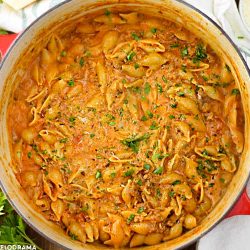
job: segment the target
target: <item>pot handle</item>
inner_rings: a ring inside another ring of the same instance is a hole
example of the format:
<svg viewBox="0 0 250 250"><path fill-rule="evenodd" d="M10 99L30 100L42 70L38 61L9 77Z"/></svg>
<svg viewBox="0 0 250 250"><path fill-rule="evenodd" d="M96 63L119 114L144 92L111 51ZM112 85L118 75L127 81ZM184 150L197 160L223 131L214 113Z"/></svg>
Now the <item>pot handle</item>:
<svg viewBox="0 0 250 250"><path fill-rule="evenodd" d="M236 203L227 215L227 218L237 215L250 215L250 198L248 196L247 192L246 187L245 187L240 197Z"/></svg>
<svg viewBox="0 0 250 250"><path fill-rule="evenodd" d="M4 56L11 44L17 36L19 34L9 34L7 35L0 35L0 63L1 61L3 56Z"/></svg>

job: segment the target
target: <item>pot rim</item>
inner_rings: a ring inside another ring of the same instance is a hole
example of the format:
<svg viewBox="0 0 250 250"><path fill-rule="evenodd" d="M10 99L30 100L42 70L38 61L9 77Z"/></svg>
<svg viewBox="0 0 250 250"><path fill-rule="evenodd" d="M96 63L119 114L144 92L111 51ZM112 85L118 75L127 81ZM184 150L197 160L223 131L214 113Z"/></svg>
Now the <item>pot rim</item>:
<svg viewBox="0 0 250 250"><path fill-rule="evenodd" d="M245 69L250 77L250 69L247 64L240 50L237 46L221 26L218 25L213 19L203 12L196 7L188 3L183 0L174 0L180 3L193 10L199 14L218 29L221 33L229 42L234 49L244 65ZM243 192L245 187L247 183L250 179L250 171L246 180L244 184L236 197L234 197L234 201L232 203L227 209L223 211L222 216L208 229L203 231L197 236L193 239L188 241L181 246L176 249L183 249L187 247L197 241L196 249L198 249L199 239L209 232L223 220L229 211L231 211ZM8 59L9 55L12 51L15 46L30 29L35 24L45 17L48 14L52 12L63 5L75 0L64 0L64 1L56 5L50 9L45 12L24 29L17 37L11 45L4 56L2 61L0 63L0 73L4 64ZM13 201L10 198L0 178L0 185L1 189L5 195L11 205L17 213L21 216L25 223L47 240L50 242L67 250L71 250L71 249L63 245L59 242L54 240L54 239L47 235L42 231L37 228L34 223L30 222L17 208Z"/></svg>

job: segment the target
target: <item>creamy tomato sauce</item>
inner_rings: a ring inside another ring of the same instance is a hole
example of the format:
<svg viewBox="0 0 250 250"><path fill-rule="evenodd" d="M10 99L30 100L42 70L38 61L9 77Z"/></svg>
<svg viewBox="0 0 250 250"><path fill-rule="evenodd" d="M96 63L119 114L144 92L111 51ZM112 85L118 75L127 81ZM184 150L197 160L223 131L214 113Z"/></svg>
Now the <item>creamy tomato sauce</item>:
<svg viewBox="0 0 250 250"><path fill-rule="evenodd" d="M212 50L209 44L175 23L138 13L112 13L108 9L103 14L84 21L79 20L72 27L70 32L53 34L32 62L25 75L14 92L8 111L8 124L16 176L29 197L40 212L48 219L60 225L71 238L85 243L97 241L114 247L152 245L178 237L187 231L196 227L213 208L224 193L237 169L244 142L243 130L244 124L240 95L229 66Z"/></svg>

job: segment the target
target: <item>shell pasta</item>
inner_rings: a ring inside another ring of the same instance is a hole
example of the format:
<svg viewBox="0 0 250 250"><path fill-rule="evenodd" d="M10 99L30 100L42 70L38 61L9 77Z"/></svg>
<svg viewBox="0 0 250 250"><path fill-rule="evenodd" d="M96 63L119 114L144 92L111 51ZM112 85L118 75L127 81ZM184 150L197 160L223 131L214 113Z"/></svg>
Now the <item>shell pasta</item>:
<svg viewBox="0 0 250 250"><path fill-rule="evenodd" d="M54 32L30 63L29 67L14 92L8 110L8 125L13 157L13 166L17 179L36 209L48 219L63 228L70 237L83 243L97 242L117 248L153 245L179 237L197 226L209 213L224 194L239 165L240 157L244 147L244 118L240 94L230 68L225 61L216 54L206 41L202 40L178 24L141 13L117 13L107 9L103 13L90 16L84 22L81 18L64 31Z"/></svg>

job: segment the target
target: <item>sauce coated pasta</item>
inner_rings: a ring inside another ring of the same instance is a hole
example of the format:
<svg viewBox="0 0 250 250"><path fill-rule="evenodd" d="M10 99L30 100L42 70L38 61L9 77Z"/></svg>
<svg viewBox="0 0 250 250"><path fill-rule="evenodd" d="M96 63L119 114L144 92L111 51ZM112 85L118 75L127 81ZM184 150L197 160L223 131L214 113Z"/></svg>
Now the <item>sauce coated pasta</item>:
<svg viewBox="0 0 250 250"><path fill-rule="evenodd" d="M79 20L65 32L54 33L35 58L15 90L8 111L8 124L12 148L15 173L20 183L35 206L46 218L61 226L70 237L83 243L96 241L114 247L152 245L173 239L196 227L213 208L225 192L227 187L237 169L244 144L244 120L239 89L237 88L229 66L213 51L209 44L175 23L138 13L116 13L106 10L103 14L84 21Z"/></svg>

